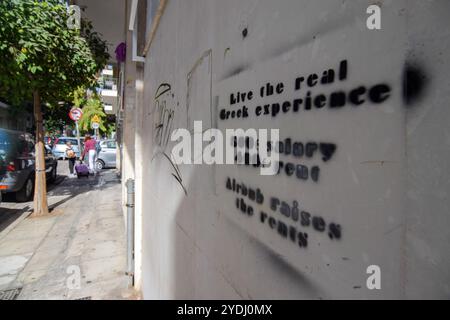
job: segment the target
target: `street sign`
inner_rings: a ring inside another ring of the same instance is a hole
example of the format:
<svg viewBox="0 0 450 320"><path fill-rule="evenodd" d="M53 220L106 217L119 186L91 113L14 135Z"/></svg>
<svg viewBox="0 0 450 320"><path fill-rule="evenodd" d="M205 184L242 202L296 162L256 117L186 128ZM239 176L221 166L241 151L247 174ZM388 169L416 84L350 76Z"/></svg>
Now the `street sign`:
<svg viewBox="0 0 450 320"><path fill-rule="evenodd" d="M98 115L94 115L91 119L91 122L96 123L100 123L100 117L99 119Z"/></svg>
<svg viewBox="0 0 450 320"><path fill-rule="evenodd" d="M100 126L98 122L92 122L91 125L92 129L97 130L99 127Z"/></svg>
<svg viewBox="0 0 450 320"><path fill-rule="evenodd" d="M81 109L79 108L72 108L69 113L69 117L74 121L79 121L81 119L82 115L83 114Z"/></svg>

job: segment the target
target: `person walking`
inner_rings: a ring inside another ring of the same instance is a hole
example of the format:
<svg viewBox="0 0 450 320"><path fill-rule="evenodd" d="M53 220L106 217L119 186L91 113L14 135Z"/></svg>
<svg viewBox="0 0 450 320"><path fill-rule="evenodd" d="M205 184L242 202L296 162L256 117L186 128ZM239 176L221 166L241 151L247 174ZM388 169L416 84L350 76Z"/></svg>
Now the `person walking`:
<svg viewBox="0 0 450 320"><path fill-rule="evenodd" d="M77 175L74 173L74 169L76 158L76 154L70 141L67 141L66 146L65 154L67 159L68 159L69 165L69 177L74 177Z"/></svg>
<svg viewBox="0 0 450 320"><path fill-rule="evenodd" d="M96 150L96 140L92 138L88 133L85 137L84 144L84 149L82 154L81 159L82 160L86 158L88 159L89 169L90 173L95 174L96 172L95 166Z"/></svg>

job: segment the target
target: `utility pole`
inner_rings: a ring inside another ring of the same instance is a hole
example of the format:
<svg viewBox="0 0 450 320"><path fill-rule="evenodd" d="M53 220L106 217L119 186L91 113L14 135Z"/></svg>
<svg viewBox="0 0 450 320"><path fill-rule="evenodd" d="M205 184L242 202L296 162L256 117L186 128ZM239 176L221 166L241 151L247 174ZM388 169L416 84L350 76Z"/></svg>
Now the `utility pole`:
<svg viewBox="0 0 450 320"><path fill-rule="evenodd" d="M78 121L79 120L75 121L76 131L77 142L78 148L80 155L81 158L82 151L81 148L80 137Z"/></svg>

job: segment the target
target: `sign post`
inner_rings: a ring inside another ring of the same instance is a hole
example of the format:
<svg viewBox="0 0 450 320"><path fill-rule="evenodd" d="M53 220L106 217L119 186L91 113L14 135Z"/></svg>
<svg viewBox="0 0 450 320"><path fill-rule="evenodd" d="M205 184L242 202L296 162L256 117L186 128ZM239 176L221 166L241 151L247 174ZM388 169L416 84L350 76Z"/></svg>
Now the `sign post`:
<svg viewBox="0 0 450 320"><path fill-rule="evenodd" d="M81 150L80 137L79 128L78 121L75 121L76 129L77 142L79 153L80 158L81 156Z"/></svg>
<svg viewBox="0 0 450 320"><path fill-rule="evenodd" d="M96 140L98 140L98 130L100 126L100 118L96 115L94 115L91 119L91 125L92 129L94 129Z"/></svg>
<svg viewBox="0 0 450 320"><path fill-rule="evenodd" d="M74 121L75 121L76 131L78 148L79 152L79 156L81 157L82 151L81 153L81 148L80 137L78 121L80 120L83 114L81 109L79 108L72 108L69 113L69 117Z"/></svg>
<svg viewBox="0 0 450 320"><path fill-rule="evenodd" d="M92 129L94 129L94 133L97 141L98 139L98 135L99 123L97 122L92 122L91 125Z"/></svg>

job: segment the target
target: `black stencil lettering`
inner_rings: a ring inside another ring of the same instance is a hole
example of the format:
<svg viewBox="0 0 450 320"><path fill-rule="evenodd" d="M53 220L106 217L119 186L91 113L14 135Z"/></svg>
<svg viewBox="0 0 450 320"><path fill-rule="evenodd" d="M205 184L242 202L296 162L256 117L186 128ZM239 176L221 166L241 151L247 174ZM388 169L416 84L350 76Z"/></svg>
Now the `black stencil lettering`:
<svg viewBox="0 0 450 320"><path fill-rule="evenodd" d="M288 101L285 101L282 105L282 111L285 113L289 112L291 105L292 104Z"/></svg>
<svg viewBox="0 0 450 320"><path fill-rule="evenodd" d="M286 202L282 201L281 204L280 211L284 216L289 217L290 217L290 207Z"/></svg>
<svg viewBox="0 0 450 320"><path fill-rule="evenodd" d="M312 220L312 224L315 230L322 232L325 230L326 225L324 219L320 217L313 217Z"/></svg>
<svg viewBox="0 0 450 320"><path fill-rule="evenodd" d="M325 162L329 160L332 156L334 153L336 149L336 145L331 143L320 143L319 148L322 155L322 160Z"/></svg>
<svg viewBox="0 0 450 320"><path fill-rule="evenodd" d="M277 152L281 154L284 153L284 143L281 141L279 141L278 144L278 150L276 150Z"/></svg>
<svg viewBox="0 0 450 320"><path fill-rule="evenodd" d="M286 225L286 224L282 223L284 222L278 221L278 233L285 238L287 238L288 233L288 229Z"/></svg>
<svg viewBox="0 0 450 320"><path fill-rule="evenodd" d="M310 213L306 212L307 211L302 211L301 214L301 225L304 226L309 226L310 224L310 220L311 216Z"/></svg>
<svg viewBox="0 0 450 320"><path fill-rule="evenodd" d="M347 60L344 60L340 62L339 73L339 80L345 80L347 77L347 73L348 65Z"/></svg>
<svg viewBox="0 0 450 320"><path fill-rule="evenodd" d="M295 88L296 92L298 89L299 91L301 87L301 83L304 81L304 77L300 77L296 79L295 84Z"/></svg>
<svg viewBox="0 0 450 320"><path fill-rule="evenodd" d="M310 87L314 87L317 83L318 78L317 74L312 74L308 76L307 81L307 85Z"/></svg>
<svg viewBox="0 0 450 320"><path fill-rule="evenodd" d="M220 114L220 119L223 120L227 119L227 114L225 109L221 109Z"/></svg>
<svg viewBox="0 0 450 320"><path fill-rule="evenodd" d="M245 105L242 110L242 116L243 118L247 118L249 116L248 111L248 109Z"/></svg>
<svg viewBox="0 0 450 320"><path fill-rule="evenodd" d="M276 221L273 217L269 217L268 222L271 229L274 229L276 226Z"/></svg>
<svg viewBox="0 0 450 320"><path fill-rule="evenodd" d="M302 165L297 165L296 175L298 179L307 180L308 178L308 168L306 166Z"/></svg>
<svg viewBox="0 0 450 320"><path fill-rule="evenodd" d="M278 83L276 87L276 92L277 94L281 94L284 90L284 84L282 83Z"/></svg>
<svg viewBox="0 0 450 320"><path fill-rule="evenodd" d="M330 96L330 108L339 108L345 106L346 102L346 96L345 92L333 92Z"/></svg>
<svg viewBox="0 0 450 320"><path fill-rule="evenodd" d="M292 211L291 209L291 214L292 218L295 222L298 221L299 217L299 212L298 203L299 202L295 201L293 203Z"/></svg>
<svg viewBox="0 0 450 320"><path fill-rule="evenodd" d="M285 167L285 171L287 175L288 176L292 176L294 174L295 170L295 165L291 163L287 163Z"/></svg>
<svg viewBox="0 0 450 320"><path fill-rule="evenodd" d="M226 188L229 190L232 190L231 181L231 180L228 176L226 184Z"/></svg>
<svg viewBox="0 0 450 320"><path fill-rule="evenodd" d="M360 97L364 94L365 94L366 90L367 89L363 86L361 86L351 91L349 95L349 100L352 104L356 105L360 105L366 101Z"/></svg>
<svg viewBox="0 0 450 320"><path fill-rule="evenodd" d="M339 224L331 223L329 226L329 231L328 236L329 234L330 239L340 239L341 237L341 227Z"/></svg>
<svg viewBox="0 0 450 320"><path fill-rule="evenodd" d="M310 173L311 178L314 182L318 182L319 178L320 168L316 166L315 166L311 168L311 175Z"/></svg>
<svg viewBox="0 0 450 320"><path fill-rule="evenodd" d="M280 200L278 198L272 197L271 200L271 204L270 206L273 211L276 211L278 208L279 203L280 205Z"/></svg>
<svg viewBox="0 0 450 320"><path fill-rule="evenodd" d="M241 187L242 189L242 194L243 196L247 196L247 186L246 188L245 184L242 183Z"/></svg>
<svg viewBox="0 0 450 320"><path fill-rule="evenodd" d="M311 110L312 103L311 100L311 93L312 92L308 91L305 99L305 110Z"/></svg>
<svg viewBox="0 0 450 320"><path fill-rule="evenodd" d="M324 71L321 80L321 84L330 84L334 82L335 77L335 73L333 69L329 69Z"/></svg>
<svg viewBox="0 0 450 320"><path fill-rule="evenodd" d="M249 199L253 201L257 200L256 199L256 194L254 189L249 188Z"/></svg>
<svg viewBox="0 0 450 320"><path fill-rule="evenodd" d="M306 157L310 158L313 157L314 153L318 148L318 147L317 143L307 143L306 146L306 151L305 153Z"/></svg>
<svg viewBox="0 0 450 320"><path fill-rule="evenodd" d="M384 84L380 84L371 88L369 92L369 96L370 100L374 103L381 103L388 99L390 95L391 90L389 86Z"/></svg>
<svg viewBox="0 0 450 320"><path fill-rule="evenodd" d="M308 236L307 233L303 233L302 232L298 233L298 243L300 247L307 247L308 242L307 241Z"/></svg>
<svg viewBox="0 0 450 320"><path fill-rule="evenodd" d="M285 141L285 148L284 153L287 155L289 155L291 152L292 141L291 138L287 138Z"/></svg>
<svg viewBox="0 0 450 320"><path fill-rule="evenodd" d="M273 105L272 103L272 117L276 117L277 115L280 111L280 105L278 103L274 103Z"/></svg>
<svg viewBox="0 0 450 320"><path fill-rule="evenodd" d="M294 101L294 105L293 110L294 112L298 112L300 108L301 104L302 106L303 100L301 99L295 99Z"/></svg>
<svg viewBox="0 0 450 320"><path fill-rule="evenodd" d="M268 215L264 212L261 212L260 215L260 219L261 223L265 223L265 221Z"/></svg>
<svg viewBox="0 0 450 320"><path fill-rule="evenodd" d="M296 241L297 231L297 229L295 227L291 226L289 228L289 235L290 239L294 242Z"/></svg>
<svg viewBox="0 0 450 320"><path fill-rule="evenodd" d="M302 143L296 142L293 145L293 155L297 157L302 157L304 153L304 148Z"/></svg>
<svg viewBox="0 0 450 320"><path fill-rule="evenodd" d="M316 96L314 100L314 106L319 109L322 108L326 105L326 99L325 95L321 94L321 95Z"/></svg>
<svg viewBox="0 0 450 320"><path fill-rule="evenodd" d="M240 209L242 213L246 213L247 211L247 206L242 198L240 200Z"/></svg>
<svg viewBox="0 0 450 320"><path fill-rule="evenodd" d="M256 201L258 204L262 204L264 202L264 198L263 194L262 194L260 189L258 187L256 195Z"/></svg>

